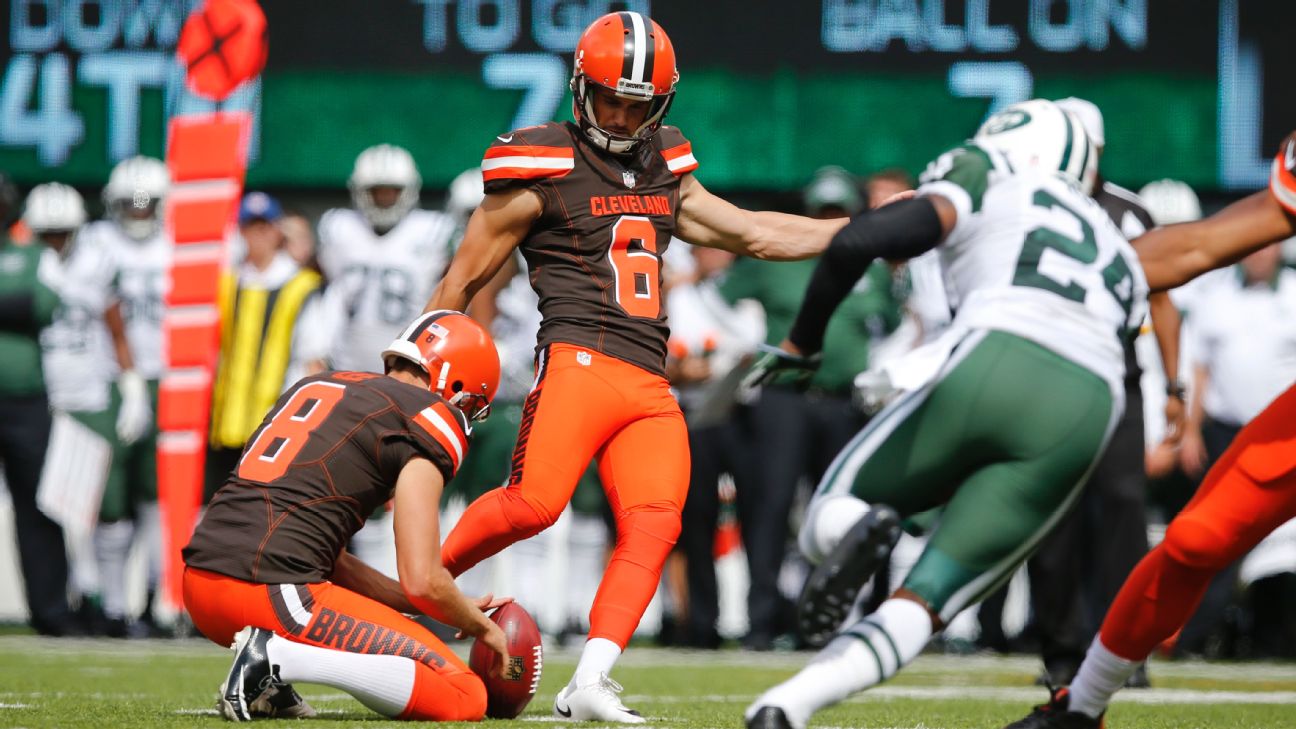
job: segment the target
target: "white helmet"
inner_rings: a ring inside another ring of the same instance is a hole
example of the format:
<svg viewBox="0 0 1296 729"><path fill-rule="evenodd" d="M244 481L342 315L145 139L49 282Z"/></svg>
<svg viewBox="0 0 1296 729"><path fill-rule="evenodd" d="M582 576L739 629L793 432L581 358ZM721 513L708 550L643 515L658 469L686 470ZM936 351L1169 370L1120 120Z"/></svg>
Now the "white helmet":
<svg viewBox="0 0 1296 729"><path fill-rule="evenodd" d="M36 234L51 231L74 231L85 223L87 217L82 196L70 186L58 183L46 183L34 187L27 196L22 220Z"/></svg>
<svg viewBox="0 0 1296 729"><path fill-rule="evenodd" d="M160 160L144 156L135 156L122 161L114 167L102 194L104 203L111 217L129 237L141 241L147 239L157 233L161 226L162 204L169 189L170 179L166 165Z"/></svg>
<svg viewBox="0 0 1296 729"><path fill-rule="evenodd" d="M446 212L454 218L458 223L462 224L482 202L485 196L483 174L479 167L473 167L459 174L450 184L448 194L446 206Z"/></svg>
<svg viewBox="0 0 1296 729"><path fill-rule="evenodd" d="M357 158L348 185L354 205L376 230L384 232L394 227L418 202L421 179L412 156L405 148L387 144L379 144L363 151ZM388 207L379 207L374 201L371 189L376 186L389 186L401 188L400 194L396 202Z"/></svg>
<svg viewBox="0 0 1296 729"><path fill-rule="evenodd" d="M1081 123L1093 144L1101 151L1105 146L1105 127L1104 118L1100 109L1093 103L1085 99L1074 97L1067 97L1056 101L1057 105L1065 111L1074 115Z"/></svg>
<svg viewBox="0 0 1296 729"><path fill-rule="evenodd" d="M1039 99L1014 104L990 116L977 131L974 140L980 144L1001 153L1013 168L1019 170L1031 167L1058 171L1079 184L1086 194L1092 194L1097 174L1097 153L1080 120L1051 101Z"/></svg>
<svg viewBox="0 0 1296 729"><path fill-rule="evenodd" d="M1149 183L1138 192L1139 197L1143 200L1156 225L1167 225L1194 221L1202 218L1202 210L1197 196L1190 186L1183 182L1170 179L1163 179Z"/></svg>

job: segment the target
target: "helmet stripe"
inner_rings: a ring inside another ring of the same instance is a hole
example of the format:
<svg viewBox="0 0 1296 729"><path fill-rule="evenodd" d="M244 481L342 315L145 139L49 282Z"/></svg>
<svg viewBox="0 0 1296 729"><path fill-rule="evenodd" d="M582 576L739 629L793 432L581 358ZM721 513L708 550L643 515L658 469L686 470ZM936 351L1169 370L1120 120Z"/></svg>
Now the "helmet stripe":
<svg viewBox="0 0 1296 729"><path fill-rule="evenodd" d="M1064 124L1066 131L1065 146L1061 158L1060 164L1058 169L1065 172L1069 170L1073 144L1073 137L1072 120L1069 114L1064 111L1059 110L1063 117Z"/></svg>
<svg viewBox="0 0 1296 729"><path fill-rule="evenodd" d="M401 338L407 341L416 343L419 336L431 326L434 322L443 317L456 312L445 310L439 310L426 313L411 324Z"/></svg>
<svg viewBox="0 0 1296 729"><path fill-rule="evenodd" d="M643 16L637 12L629 11L619 13L626 31L625 49L623 58L622 77L635 82L643 82L645 78L645 71L648 66L648 54L652 48L648 40Z"/></svg>
<svg viewBox="0 0 1296 729"><path fill-rule="evenodd" d="M622 23L624 39L623 52L623 62L620 76L628 79L632 78L634 58L636 50L635 45L635 35L633 31L633 24L630 11L622 11L617 14Z"/></svg>
<svg viewBox="0 0 1296 729"><path fill-rule="evenodd" d="M1092 142L1086 133L1082 133L1083 141L1083 154L1079 168L1076 174L1077 177L1083 184L1085 177L1089 163L1089 158ZM1083 125L1080 130L1083 132ZM1077 118L1077 123L1080 121Z"/></svg>
<svg viewBox="0 0 1296 729"><path fill-rule="evenodd" d="M645 31L643 47L644 63L643 73L641 80L649 83L653 82L655 66L655 40L652 36L653 29L652 20L636 13L643 22ZM656 90L654 87L654 95Z"/></svg>

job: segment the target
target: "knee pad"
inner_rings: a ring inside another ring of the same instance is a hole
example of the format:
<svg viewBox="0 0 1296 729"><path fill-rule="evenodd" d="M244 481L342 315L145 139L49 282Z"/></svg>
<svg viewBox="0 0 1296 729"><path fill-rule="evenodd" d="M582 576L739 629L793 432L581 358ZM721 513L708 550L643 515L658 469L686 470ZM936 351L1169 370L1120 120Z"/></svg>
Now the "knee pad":
<svg viewBox="0 0 1296 729"><path fill-rule="evenodd" d="M437 674L435 670L423 665L416 665L415 686L409 705L395 718L418 721L479 721L484 718L487 706L487 693L482 680L472 673L463 673L448 675Z"/></svg>
<svg viewBox="0 0 1296 729"><path fill-rule="evenodd" d="M568 504L565 500L538 495L525 495L518 488L502 487L499 491L502 506L510 524L520 532L525 532L529 538L552 526L558 519Z"/></svg>
<svg viewBox="0 0 1296 729"><path fill-rule="evenodd" d="M1216 526L1207 518L1188 512L1172 520L1167 530L1163 545L1168 556L1173 560L1189 568L1215 570L1224 569L1232 560L1232 540L1225 530Z"/></svg>
<svg viewBox="0 0 1296 729"><path fill-rule="evenodd" d="M618 532L618 550L623 546L629 551L648 550L655 553L660 551L662 561L676 543L681 530L681 516L678 508L640 508L630 510L617 518Z"/></svg>
<svg viewBox="0 0 1296 729"><path fill-rule="evenodd" d="M456 720L461 721L479 721L485 718L488 701L488 695L483 681L473 674L469 674L454 682L456 687L462 692L459 715Z"/></svg>
<svg viewBox="0 0 1296 729"><path fill-rule="evenodd" d="M818 564L827 556L851 527L869 511L868 503L849 494L829 494L813 499L807 510L805 517L798 534L798 545L803 555L813 564Z"/></svg>

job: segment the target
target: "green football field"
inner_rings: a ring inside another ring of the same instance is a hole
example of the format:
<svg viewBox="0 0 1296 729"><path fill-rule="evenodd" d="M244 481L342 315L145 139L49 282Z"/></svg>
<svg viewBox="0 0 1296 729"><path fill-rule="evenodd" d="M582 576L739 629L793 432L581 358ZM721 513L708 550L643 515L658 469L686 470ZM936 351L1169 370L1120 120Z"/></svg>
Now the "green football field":
<svg viewBox="0 0 1296 729"><path fill-rule="evenodd" d="M0 727L183 727L224 725L213 708L215 693L233 654L203 641L134 642L0 637ZM1025 658L923 656L895 680L817 716L811 726L909 729L998 728L1044 698L1044 690L1031 686L1037 663ZM1296 664L1160 663L1152 665L1153 690L1122 692L1108 717L1108 728L1201 729L1251 727L1296 727ZM740 728L743 707L763 689L793 672L807 656L789 653L698 653L634 647L623 659L614 676L626 687L624 701L650 718L650 726L683 729ZM381 719L338 690L304 685L300 690L322 715L302 726L372 728L401 724ZM575 654L554 652L546 657L541 690L525 715L507 725L570 724L550 717L550 702L573 668Z"/></svg>

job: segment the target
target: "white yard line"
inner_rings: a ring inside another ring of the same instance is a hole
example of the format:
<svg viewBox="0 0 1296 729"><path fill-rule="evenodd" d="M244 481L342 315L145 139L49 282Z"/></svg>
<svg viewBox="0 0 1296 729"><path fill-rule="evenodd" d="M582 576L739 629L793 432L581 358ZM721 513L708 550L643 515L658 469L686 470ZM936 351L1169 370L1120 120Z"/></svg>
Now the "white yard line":
<svg viewBox="0 0 1296 729"><path fill-rule="evenodd" d="M43 656L105 657L124 660L146 660L160 656L230 656L230 652L202 639L165 640L57 639L32 636L0 636L0 652L28 657L40 663ZM636 647L630 648L618 662L618 667L671 667L764 668L780 670L794 670L804 666L812 652L771 652L755 654L738 650L706 651ZM1168 661L1153 660L1150 667L1153 682L1159 676L1171 678L1234 679L1296 680L1296 665L1290 663L1257 662L1239 663L1211 663L1199 661ZM989 672L1037 674L1041 667L1039 660L1030 656L952 655L928 654L920 657L903 671L903 675L975 674ZM569 670L579 658L579 650L546 646L546 663L552 662L557 670ZM457 654L467 654L468 642L453 643Z"/></svg>
<svg viewBox="0 0 1296 729"><path fill-rule="evenodd" d="M907 699L927 700L931 699L1037 703L1046 697L1043 689L953 686L927 687L881 686L861 693L848 700L853 703ZM1149 689L1119 692L1114 699L1116 703L1149 704L1250 704L1283 705L1296 704L1296 691L1204 691L1185 689ZM696 703L731 704L749 703L756 698L756 694L708 695L643 695L626 695L623 700L628 704L673 704Z"/></svg>
<svg viewBox="0 0 1296 729"><path fill-rule="evenodd" d="M211 708L187 708L185 709L178 709L170 712L177 715L192 715L201 716L206 715L215 716L219 715L218 710ZM317 710L318 715L339 716L349 713L342 710L329 709L327 710Z"/></svg>

